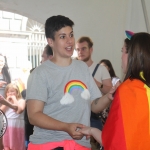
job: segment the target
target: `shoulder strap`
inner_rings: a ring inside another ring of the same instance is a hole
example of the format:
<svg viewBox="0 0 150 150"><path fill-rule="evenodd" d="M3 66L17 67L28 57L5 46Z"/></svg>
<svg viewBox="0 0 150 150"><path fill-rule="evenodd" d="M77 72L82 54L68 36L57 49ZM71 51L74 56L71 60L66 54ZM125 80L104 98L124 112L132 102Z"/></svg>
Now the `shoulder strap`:
<svg viewBox="0 0 150 150"><path fill-rule="evenodd" d="M92 74L93 78L94 77L97 70L100 64L97 64Z"/></svg>

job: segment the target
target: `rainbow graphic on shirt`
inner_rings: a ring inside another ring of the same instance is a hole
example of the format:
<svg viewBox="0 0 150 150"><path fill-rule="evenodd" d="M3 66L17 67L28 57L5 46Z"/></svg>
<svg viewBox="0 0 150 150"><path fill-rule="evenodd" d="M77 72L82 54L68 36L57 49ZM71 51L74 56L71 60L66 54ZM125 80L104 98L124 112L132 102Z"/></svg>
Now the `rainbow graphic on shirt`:
<svg viewBox="0 0 150 150"><path fill-rule="evenodd" d="M77 90L84 91L84 89L87 89L87 86L82 82L78 80L73 80L69 82L68 82L65 87L64 92L65 93L70 93L71 94L73 90Z"/></svg>
<svg viewBox="0 0 150 150"><path fill-rule="evenodd" d="M65 94L60 101L61 104L64 105L70 104L74 102L74 98L72 94L72 92L76 90L80 91L81 95L80 95L82 99L87 100L91 99L90 98L90 94L89 91L87 87L82 81L78 80L72 80L68 82L65 86L64 90L64 94Z"/></svg>

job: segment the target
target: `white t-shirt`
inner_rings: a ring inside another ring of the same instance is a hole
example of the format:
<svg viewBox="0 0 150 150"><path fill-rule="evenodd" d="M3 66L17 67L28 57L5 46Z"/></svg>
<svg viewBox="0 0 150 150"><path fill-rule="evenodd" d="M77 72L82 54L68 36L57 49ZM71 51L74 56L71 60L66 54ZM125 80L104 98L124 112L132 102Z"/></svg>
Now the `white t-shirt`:
<svg viewBox="0 0 150 150"><path fill-rule="evenodd" d="M121 80L117 77L113 77L112 80L112 85L115 86L118 81L119 81Z"/></svg>
<svg viewBox="0 0 150 150"><path fill-rule="evenodd" d="M99 66L94 76L94 77L98 82L102 83L102 80L109 79L111 78L109 73L105 66L99 65ZM91 74L91 76L97 64L93 62L93 63L89 68Z"/></svg>

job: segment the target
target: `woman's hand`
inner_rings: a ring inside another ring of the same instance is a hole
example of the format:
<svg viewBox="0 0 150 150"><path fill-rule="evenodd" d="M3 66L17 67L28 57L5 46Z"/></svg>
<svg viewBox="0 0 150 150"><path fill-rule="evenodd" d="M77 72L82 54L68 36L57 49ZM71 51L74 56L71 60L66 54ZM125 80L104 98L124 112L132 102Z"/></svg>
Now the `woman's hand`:
<svg viewBox="0 0 150 150"><path fill-rule="evenodd" d="M92 127L84 127L78 131L87 136L91 136L91 131Z"/></svg>
<svg viewBox="0 0 150 150"><path fill-rule="evenodd" d="M91 127L82 127L84 128L80 128L82 129L78 131L80 132L86 136L86 137L93 136L96 141L102 145L101 135L101 131L99 129Z"/></svg>

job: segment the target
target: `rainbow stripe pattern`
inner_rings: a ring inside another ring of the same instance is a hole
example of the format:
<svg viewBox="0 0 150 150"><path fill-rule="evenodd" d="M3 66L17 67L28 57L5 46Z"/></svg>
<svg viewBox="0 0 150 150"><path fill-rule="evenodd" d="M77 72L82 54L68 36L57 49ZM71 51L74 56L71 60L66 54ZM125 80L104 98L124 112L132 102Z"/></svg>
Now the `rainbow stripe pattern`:
<svg viewBox="0 0 150 150"><path fill-rule="evenodd" d="M120 86L117 90L110 110L109 115L103 129L102 136L102 140L104 147L105 150L150 150L150 88L140 81L135 79L133 80L128 79L123 83Z"/></svg>
<svg viewBox="0 0 150 150"><path fill-rule="evenodd" d="M79 80L72 80L66 84L64 91L64 93L70 93L71 94L73 90L77 90L84 91L82 90L87 89L87 87L84 83Z"/></svg>

